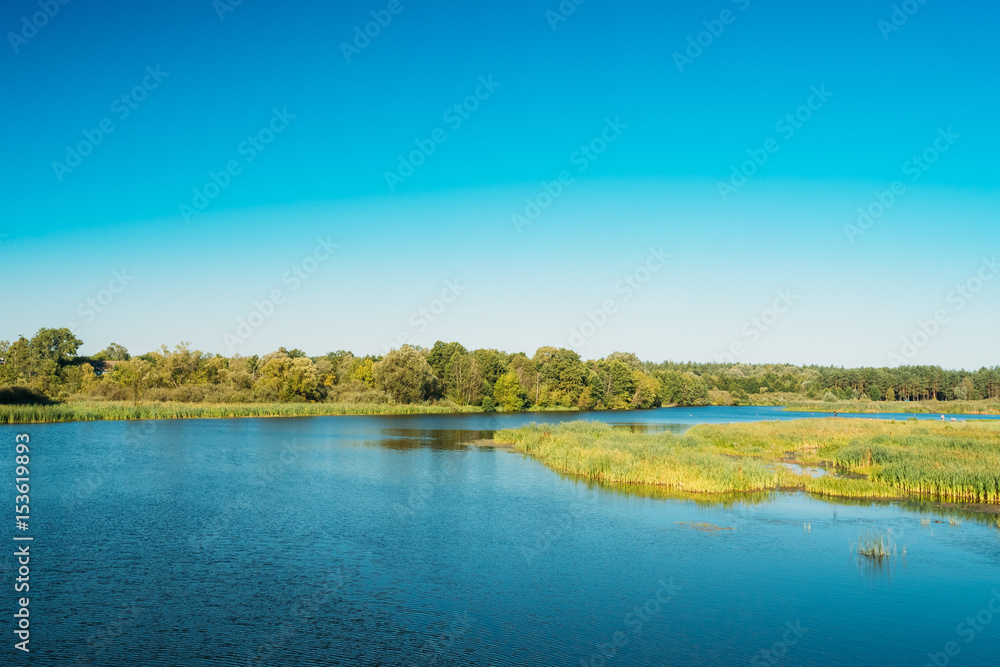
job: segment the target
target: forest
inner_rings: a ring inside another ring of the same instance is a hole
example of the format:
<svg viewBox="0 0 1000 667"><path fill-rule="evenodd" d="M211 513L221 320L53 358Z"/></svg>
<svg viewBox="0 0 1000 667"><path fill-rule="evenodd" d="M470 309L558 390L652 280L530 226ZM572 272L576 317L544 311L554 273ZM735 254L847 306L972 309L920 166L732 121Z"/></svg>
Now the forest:
<svg viewBox="0 0 1000 667"><path fill-rule="evenodd" d="M226 356L195 350L187 342L134 356L116 342L94 356L77 355L84 342L67 329L42 328L32 337L0 342L0 403L99 401L214 403L380 403L476 406L484 410L569 409L641 409L672 405L779 405L794 401L970 401L1000 398L1000 366L969 371L920 366L850 368L775 364L644 362L631 352L616 352L598 360L584 360L571 348L541 347L532 354L485 349L469 349L457 342L436 342L432 348L404 346L379 356L358 356L342 350L317 356L283 348L262 356Z"/></svg>

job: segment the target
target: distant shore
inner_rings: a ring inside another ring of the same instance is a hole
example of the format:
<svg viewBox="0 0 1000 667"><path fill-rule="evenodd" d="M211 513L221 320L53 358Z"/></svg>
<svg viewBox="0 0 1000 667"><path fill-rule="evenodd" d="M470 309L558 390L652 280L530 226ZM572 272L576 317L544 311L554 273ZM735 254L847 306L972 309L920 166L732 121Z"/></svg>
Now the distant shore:
<svg viewBox="0 0 1000 667"><path fill-rule="evenodd" d="M390 415L468 413L482 412L481 408L416 404L294 403L231 404L174 403L142 403L138 405L119 402L69 402L49 405L0 405L0 424L23 424L92 421L113 421L159 419L206 419L323 416L348 415Z"/></svg>
<svg viewBox="0 0 1000 667"><path fill-rule="evenodd" d="M250 403L230 404L208 403L154 402L133 403L117 401L71 401L46 405L0 405L0 424L20 424L95 421L116 421L149 419L250 418L355 415L387 415L478 413L486 412L481 406L459 406L451 404L343 403ZM782 407L792 412L851 413L871 414L885 413L1000 415L1000 403L991 401L907 402L876 402L854 401L847 402L799 401L782 406L772 403L760 404L761 407ZM578 412L577 408L555 407L541 407L528 412ZM671 406L662 407L710 407L706 406Z"/></svg>
<svg viewBox="0 0 1000 667"><path fill-rule="evenodd" d="M965 401L840 401L836 402L814 401L791 401L784 407L788 411L804 412L847 413L861 413L865 414L886 413L939 414L1000 415L1000 402L995 400Z"/></svg>

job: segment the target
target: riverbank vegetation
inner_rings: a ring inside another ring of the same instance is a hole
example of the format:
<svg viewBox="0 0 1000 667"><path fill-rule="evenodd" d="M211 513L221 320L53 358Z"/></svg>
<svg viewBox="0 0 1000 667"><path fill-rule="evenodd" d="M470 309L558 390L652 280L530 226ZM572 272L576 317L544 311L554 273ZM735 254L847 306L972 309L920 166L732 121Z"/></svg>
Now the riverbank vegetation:
<svg viewBox="0 0 1000 667"><path fill-rule="evenodd" d="M680 436L668 432L644 433L593 422L572 422L554 425L535 425L499 431L493 436L497 442L507 443L556 470L609 484L663 487L694 493L723 493L799 489L818 494L854 498L920 498L946 502L1000 503L1000 423L825 419L696 426Z"/></svg>
<svg viewBox="0 0 1000 667"><path fill-rule="evenodd" d="M849 401L832 401L816 402L791 400L786 405L786 410L799 412L852 413L876 414L883 413L938 414L986 414L995 415L1000 414L1000 399L984 400L882 401L861 400Z"/></svg>
<svg viewBox="0 0 1000 667"><path fill-rule="evenodd" d="M426 404L403 405L384 403L373 404L353 403L267 403L245 404L163 403L135 403L115 401L76 401L78 402L41 405L0 405L0 424L14 424L112 420L226 418L249 417L296 417L342 415L430 414L461 412L478 412L477 408Z"/></svg>
<svg viewBox="0 0 1000 667"><path fill-rule="evenodd" d="M793 409L811 411L904 411L1000 413L1000 366L970 372L921 367L843 369L831 367L723 363L703 364L643 361L631 353L619 352L587 361L571 349L542 346L532 354L485 349L470 350L456 342L437 342L431 349L404 345L383 355L358 356L343 350L316 356L283 348L262 356L227 356L202 352L185 343L134 356L115 342L91 357L77 354L83 344L69 329L41 329L34 337L0 342L0 405L29 405L93 403L170 404L224 406L262 404L422 405L437 408L518 411L533 409L644 409L662 406L745 405L791 405ZM64 414L53 408L44 414Z"/></svg>

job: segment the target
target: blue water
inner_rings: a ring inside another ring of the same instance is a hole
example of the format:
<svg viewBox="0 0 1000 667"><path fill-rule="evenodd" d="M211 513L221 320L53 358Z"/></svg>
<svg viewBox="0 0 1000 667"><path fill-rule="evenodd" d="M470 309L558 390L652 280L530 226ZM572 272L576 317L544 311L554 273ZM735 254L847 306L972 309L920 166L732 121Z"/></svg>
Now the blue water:
<svg viewBox="0 0 1000 667"><path fill-rule="evenodd" d="M410 416L76 423L0 428L0 440L12 453L15 433L31 434L31 665L151 665L921 665L946 659L950 665L1000 665L1000 589L1000 529L970 518L950 526L947 512L883 503L836 503L788 493L727 504L642 498L566 478L515 452L469 445L494 429L534 421L592 418L653 428L683 429L692 423L809 417L775 408L668 409L634 413ZM861 564L849 544L868 529L891 529L902 555L880 569ZM5 609L15 610L12 555L4 555ZM0 665L28 662L14 650L11 615ZM698 531L701 522L732 530Z"/></svg>

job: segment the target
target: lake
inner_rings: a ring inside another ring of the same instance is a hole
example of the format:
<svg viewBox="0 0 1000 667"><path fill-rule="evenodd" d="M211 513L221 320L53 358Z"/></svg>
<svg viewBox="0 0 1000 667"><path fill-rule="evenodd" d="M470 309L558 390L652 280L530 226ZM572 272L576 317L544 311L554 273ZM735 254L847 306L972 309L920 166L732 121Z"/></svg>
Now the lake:
<svg viewBox="0 0 1000 667"><path fill-rule="evenodd" d="M15 433L31 435L31 665L587 665L1000 665L1000 529L984 521L908 504L830 501L788 492L714 501L646 498L567 478L513 451L471 445L494 430L523 423L588 418L644 429L684 430L694 423L804 418L812 415L757 407L712 407L621 413L476 414L76 423L0 427L12 462ZM865 529L891 529L902 556L879 568L861 563L850 546ZM9 583L16 567L11 547L1 560ZM8 508L15 502L12 483L5 484ZM15 593L7 587L6 609L16 606Z"/></svg>

